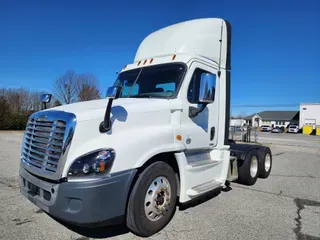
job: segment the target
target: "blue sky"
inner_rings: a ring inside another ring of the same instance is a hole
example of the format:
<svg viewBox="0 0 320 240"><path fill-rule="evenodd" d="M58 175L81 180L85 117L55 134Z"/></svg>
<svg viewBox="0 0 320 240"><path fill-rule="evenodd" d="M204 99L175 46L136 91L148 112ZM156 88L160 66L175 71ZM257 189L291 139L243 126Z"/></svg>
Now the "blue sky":
<svg viewBox="0 0 320 240"><path fill-rule="evenodd" d="M137 48L145 36L151 32L171 24L190 19L206 17L223 17L232 23L232 92L231 96L232 114L247 114L262 110L298 109L295 104L302 102L320 102L320 30L320 2L316 0L296 1L277 0L259 1L220 1L216 0L198 1L142 1L72 1L32 1L0 0L0 87L26 87L37 90L51 91L54 80L68 69L72 69L78 72L92 72L97 76L102 92L115 80L116 72L126 64L132 62ZM249 105L272 105L272 107L241 107Z"/></svg>

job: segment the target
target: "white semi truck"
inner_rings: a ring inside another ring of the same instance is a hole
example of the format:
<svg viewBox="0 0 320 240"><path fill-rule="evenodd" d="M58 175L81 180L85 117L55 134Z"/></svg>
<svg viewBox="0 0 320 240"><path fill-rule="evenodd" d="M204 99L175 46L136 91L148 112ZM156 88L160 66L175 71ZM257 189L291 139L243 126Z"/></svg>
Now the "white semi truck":
<svg viewBox="0 0 320 240"><path fill-rule="evenodd" d="M133 63L126 65L117 76L115 83L108 89L106 98L97 100L75 103L42 110L31 115L28 121L22 145L20 171L20 189L22 194L33 203L55 218L68 223L84 226L94 226L106 222L118 223L114 220L121 220L135 234L141 236L151 236L165 227L173 217L177 205L187 203L214 190L220 190L228 185L230 180L249 185L255 184L258 177L267 178L271 172L272 154L268 147L246 144L238 144L228 140L229 130L230 96L230 64L231 28L227 21L217 18L207 18L186 21L163 28L148 35L141 43L136 53ZM44 103L50 101L51 94L41 96Z"/></svg>

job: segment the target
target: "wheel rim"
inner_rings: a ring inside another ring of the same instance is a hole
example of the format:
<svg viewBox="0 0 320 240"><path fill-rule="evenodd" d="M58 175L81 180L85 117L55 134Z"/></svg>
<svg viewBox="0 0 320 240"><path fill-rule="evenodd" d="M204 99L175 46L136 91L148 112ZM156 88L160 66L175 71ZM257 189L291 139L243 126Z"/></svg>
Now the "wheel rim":
<svg viewBox="0 0 320 240"><path fill-rule="evenodd" d="M154 221L158 220L163 217L168 210L170 204L171 192L171 187L169 182L167 178L160 176L153 180L151 184L150 184L146 193L144 205L145 213L149 220Z"/></svg>
<svg viewBox="0 0 320 240"><path fill-rule="evenodd" d="M268 152L265 156L265 171L268 172L270 170L271 166L271 157L269 153Z"/></svg>
<svg viewBox="0 0 320 240"><path fill-rule="evenodd" d="M255 178L257 174L258 168L258 161L256 156L253 156L251 160L250 169L250 174L252 178Z"/></svg>

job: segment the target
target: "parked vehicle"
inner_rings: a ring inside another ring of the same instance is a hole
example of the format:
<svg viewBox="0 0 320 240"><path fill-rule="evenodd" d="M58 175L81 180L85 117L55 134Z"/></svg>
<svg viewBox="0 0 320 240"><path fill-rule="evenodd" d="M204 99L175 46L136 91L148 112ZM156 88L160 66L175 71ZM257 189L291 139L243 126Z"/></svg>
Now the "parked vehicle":
<svg viewBox="0 0 320 240"><path fill-rule="evenodd" d="M288 133L298 133L299 131L299 126L297 125L290 125L288 128Z"/></svg>
<svg viewBox="0 0 320 240"><path fill-rule="evenodd" d="M272 129L272 127L268 125L262 125L261 127L261 131L268 132L270 132Z"/></svg>
<svg viewBox="0 0 320 240"><path fill-rule="evenodd" d="M283 133L284 131L284 127L281 127L277 126L271 130L271 133Z"/></svg>
<svg viewBox="0 0 320 240"><path fill-rule="evenodd" d="M133 233L140 236L151 236L165 227L173 217L177 204L185 204L213 190L218 191L228 187L230 181L237 180L244 185L254 185L258 177L268 178L272 167L272 156L270 148L258 145L238 144L228 139L230 108L230 60L231 28L226 20L215 18L192 20L166 27L148 35L141 43L132 64L126 65L119 74L114 84L107 90L107 99L103 99L70 104L40 111L31 115L28 121L22 145L20 172L20 189L23 195L33 203L57 219L76 225L90 226L107 221L114 223L123 222ZM42 98L45 103L51 98L47 95Z"/></svg>

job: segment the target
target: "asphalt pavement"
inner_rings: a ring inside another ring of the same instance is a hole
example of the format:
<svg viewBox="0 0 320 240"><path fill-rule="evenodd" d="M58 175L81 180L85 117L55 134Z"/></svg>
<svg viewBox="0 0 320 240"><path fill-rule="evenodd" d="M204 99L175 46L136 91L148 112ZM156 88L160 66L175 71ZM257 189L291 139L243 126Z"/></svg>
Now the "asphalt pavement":
<svg viewBox="0 0 320 240"><path fill-rule="evenodd" d="M273 168L269 179L259 179L255 185L250 187L233 183L230 191L207 197L206 201L181 211L177 209L175 216L165 229L150 239L195 239L199 240L206 239L286 239L305 239L320 240L320 137L289 135L282 134L276 135L266 133L266 137L259 134L260 140L270 145L274 156ZM84 240L97 238L104 239L139 239L122 226L105 227L89 231L81 228L74 228L60 224L27 200L19 194L18 181L19 161L22 132L0 132L0 162L1 166L0 177L0 239L20 239L29 240L38 239L68 239Z"/></svg>

